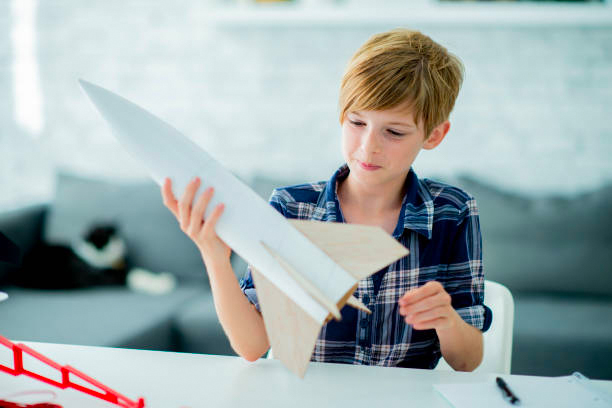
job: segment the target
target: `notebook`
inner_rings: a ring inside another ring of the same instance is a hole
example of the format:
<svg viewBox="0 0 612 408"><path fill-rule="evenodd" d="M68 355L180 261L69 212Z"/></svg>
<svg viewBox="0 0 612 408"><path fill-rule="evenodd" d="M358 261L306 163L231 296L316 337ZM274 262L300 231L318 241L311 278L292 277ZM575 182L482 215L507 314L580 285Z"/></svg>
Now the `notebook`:
<svg viewBox="0 0 612 408"><path fill-rule="evenodd" d="M509 387L520 400L520 405L515 405L522 408L541 407L562 408L612 408L612 396L599 389L580 373L575 373L570 376L560 377L505 376L501 376L505 380ZM473 383L434 384L434 388L455 408L472 408L476 407L499 408L508 408L514 406L502 398L502 394L495 381L494 375L489 382Z"/></svg>

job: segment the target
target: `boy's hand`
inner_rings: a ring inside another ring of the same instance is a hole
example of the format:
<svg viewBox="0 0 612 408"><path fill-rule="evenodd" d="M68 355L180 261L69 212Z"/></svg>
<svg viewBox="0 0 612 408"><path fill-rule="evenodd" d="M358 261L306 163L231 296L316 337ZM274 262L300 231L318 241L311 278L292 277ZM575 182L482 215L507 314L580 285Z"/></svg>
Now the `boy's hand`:
<svg viewBox="0 0 612 408"><path fill-rule="evenodd" d="M180 225L181 230L194 242L200 251L206 264L219 262L228 260L231 254L231 248L218 237L215 231L215 226L224 209L224 204L218 204L212 212L210 216L207 220L202 219L214 192L211 186L203 192L195 204L195 206L192 206L193 200L200 183L200 178L195 178L188 184L180 201L176 200L172 192L170 179L166 177L162 190L163 204L173 213Z"/></svg>
<svg viewBox="0 0 612 408"><path fill-rule="evenodd" d="M442 285L436 281L430 281L419 288L408 291L402 296L398 302L400 307L399 311L402 316L405 316L405 322L412 325L417 330L437 329L435 330L448 329L454 326L460 317L451 304L451 298Z"/></svg>

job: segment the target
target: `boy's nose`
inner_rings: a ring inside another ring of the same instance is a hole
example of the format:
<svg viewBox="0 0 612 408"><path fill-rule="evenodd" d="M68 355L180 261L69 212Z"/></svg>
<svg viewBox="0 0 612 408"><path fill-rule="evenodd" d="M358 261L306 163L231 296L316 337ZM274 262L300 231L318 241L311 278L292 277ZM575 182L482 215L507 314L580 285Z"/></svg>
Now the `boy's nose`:
<svg viewBox="0 0 612 408"><path fill-rule="evenodd" d="M369 127L364 133L362 137L361 144L361 148L366 154L370 154L379 153L381 149L380 143L379 136L376 131Z"/></svg>

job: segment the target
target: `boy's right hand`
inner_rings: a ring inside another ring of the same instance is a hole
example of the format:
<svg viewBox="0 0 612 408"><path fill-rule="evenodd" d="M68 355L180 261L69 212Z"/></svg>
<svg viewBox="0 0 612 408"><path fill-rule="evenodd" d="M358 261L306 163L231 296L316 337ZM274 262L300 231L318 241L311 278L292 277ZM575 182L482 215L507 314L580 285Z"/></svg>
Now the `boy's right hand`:
<svg viewBox="0 0 612 408"><path fill-rule="evenodd" d="M215 231L215 226L224 209L224 205L220 203L216 206L207 220L204 220L203 216L215 190L211 186L203 192L195 204L195 206L192 206L194 197L200 184L200 179L196 177L188 184L180 201L175 200L171 187L171 180L166 178L161 190L164 204L172 213L176 218L180 225L181 230L196 244L202 255L205 264L210 265L228 261L231 254L231 248L220 239Z"/></svg>

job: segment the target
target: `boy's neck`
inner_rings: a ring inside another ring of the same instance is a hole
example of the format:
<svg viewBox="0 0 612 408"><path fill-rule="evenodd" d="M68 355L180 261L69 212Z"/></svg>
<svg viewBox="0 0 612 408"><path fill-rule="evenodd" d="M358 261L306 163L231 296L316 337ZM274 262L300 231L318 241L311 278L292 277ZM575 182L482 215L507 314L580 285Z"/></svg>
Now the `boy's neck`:
<svg viewBox="0 0 612 408"><path fill-rule="evenodd" d="M355 180L350 173L345 180L339 182L337 189L337 194L342 206L347 207L364 215L375 217L381 217L386 215L390 212L394 212L401 208L405 192L404 188L405 178L394 180L386 184L374 186L368 186Z"/></svg>

